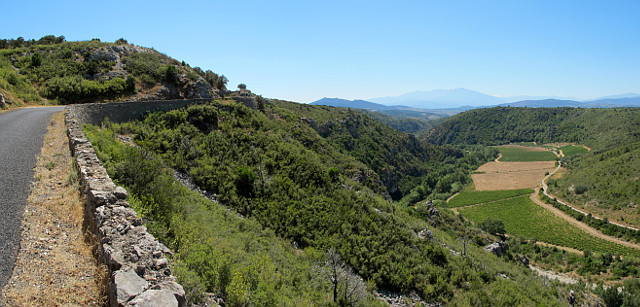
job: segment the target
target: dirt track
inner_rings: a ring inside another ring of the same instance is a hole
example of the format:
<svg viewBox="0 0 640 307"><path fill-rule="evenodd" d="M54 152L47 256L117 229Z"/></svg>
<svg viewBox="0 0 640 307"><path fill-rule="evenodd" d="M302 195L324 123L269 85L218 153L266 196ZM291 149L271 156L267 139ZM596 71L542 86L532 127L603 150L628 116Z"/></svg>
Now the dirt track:
<svg viewBox="0 0 640 307"><path fill-rule="evenodd" d="M640 249L640 245L619 239L614 237L608 236L597 230L579 221L568 215L564 212L552 206L541 201L538 195L538 189L536 189L535 193L531 194L530 199L535 203L550 211L555 215L565 220L571 224L583 230L592 236L596 237L615 243L623 245L629 247L633 248Z"/></svg>

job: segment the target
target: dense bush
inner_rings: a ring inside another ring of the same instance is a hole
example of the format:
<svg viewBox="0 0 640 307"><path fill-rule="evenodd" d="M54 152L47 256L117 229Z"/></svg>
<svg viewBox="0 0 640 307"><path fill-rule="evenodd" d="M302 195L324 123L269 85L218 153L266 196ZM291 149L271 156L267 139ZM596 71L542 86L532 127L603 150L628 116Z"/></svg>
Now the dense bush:
<svg viewBox="0 0 640 307"><path fill-rule="evenodd" d="M57 77L49 80L44 84L43 91L43 95L48 98L54 98L66 103L74 103L85 99L89 99L99 97L113 97L134 91L133 82L120 78L116 78L109 80L103 80L97 81L85 80L79 77Z"/></svg>

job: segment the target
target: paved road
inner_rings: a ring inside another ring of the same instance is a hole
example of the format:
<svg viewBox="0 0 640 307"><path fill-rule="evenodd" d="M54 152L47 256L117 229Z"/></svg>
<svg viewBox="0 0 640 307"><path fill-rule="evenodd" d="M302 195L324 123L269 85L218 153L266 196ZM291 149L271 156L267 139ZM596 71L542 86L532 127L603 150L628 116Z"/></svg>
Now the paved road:
<svg viewBox="0 0 640 307"><path fill-rule="evenodd" d="M51 115L56 112L62 111L64 107L41 107L20 109L0 114L0 306L3 305L1 299L1 291L10 277L12 272L20 242L22 216L30 190L30 186L33 179L34 168L37 160L36 155L40 152Z"/></svg>

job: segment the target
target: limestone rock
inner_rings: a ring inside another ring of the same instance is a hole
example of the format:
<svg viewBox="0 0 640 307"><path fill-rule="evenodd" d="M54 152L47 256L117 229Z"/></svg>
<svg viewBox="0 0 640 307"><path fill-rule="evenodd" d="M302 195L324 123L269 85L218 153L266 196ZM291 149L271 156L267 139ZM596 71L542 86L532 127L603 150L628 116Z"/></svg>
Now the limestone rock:
<svg viewBox="0 0 640 307"><path fill-rule="evenodd" d="M503 242L495 242L484 247L485 251L490 252L494 254L499 257L506 253L508 246Z"/></svg>
<svg viewBox="0 0 640 307"><path fill-rule="evenodd" d="M127 199L128 195L127 191L123 187L119 187L119 186L115 188L114 193L115 197L121 200L123 200Z"/></svg>
<svg viewBox="0 0 640 307"><path fill-rule="evenodd" d="M426 239L431 240L433 239L433 235L432 231L427 229L424 229L419 232L418 233L417 235L419 239Z"/></svg>
<svg viewBox="0 0 640 307"><path fill-rule="evenodd" d="M141 293L148 287L148 283L142 278L135 273L135 271L129 268L130 269L120 270L115 273L113 280L111 284L112 292L116 294L116 306L124 306L128 301L137 296ZM114 305L113 299L111 303L113 307Z"/></svg>
<svg viewBox="0 0 640 307"><path fill-rule="evenodd" d="M168 290L147 290L129 302L129 306L148 307L175 307L180 306L178 302L172 291Z"/></svg>
<svg viewBox="0 0 640 307"><path fill-rule="evenodd" d="M162 290L167 290L171 291L174 295L177 301L179 306L182 307L186 306L187 300L185 292L182 286L179 284L175 282L163 282L151 288L151 289Z"/></svg>

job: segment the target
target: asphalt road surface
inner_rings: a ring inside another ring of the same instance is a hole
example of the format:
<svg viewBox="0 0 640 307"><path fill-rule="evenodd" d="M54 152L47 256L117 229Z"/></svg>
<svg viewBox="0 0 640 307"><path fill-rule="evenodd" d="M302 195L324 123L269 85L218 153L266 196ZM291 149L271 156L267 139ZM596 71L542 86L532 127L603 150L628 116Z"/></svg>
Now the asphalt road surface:
<svg viewBox="0 0 640 307"><path fill-rule="evenodd" d="M52 114L63 110L63 107L40 107L20 109L0 114L0 306L3 305L1 297L1 291L11 276L20 242L21 236L21 224L24 210L30 190L37 158L43 144L43 138Z"/></svg>

